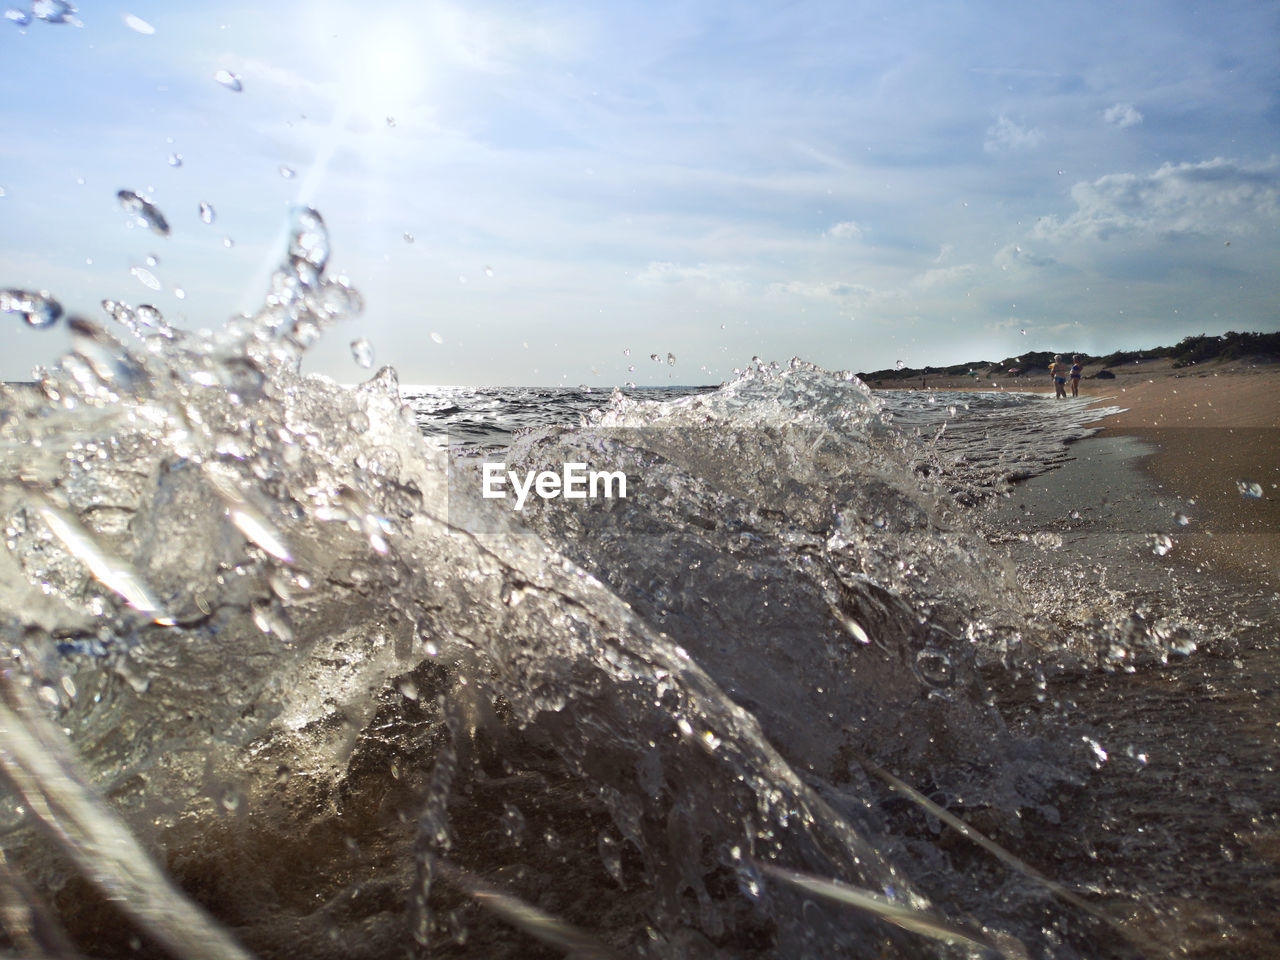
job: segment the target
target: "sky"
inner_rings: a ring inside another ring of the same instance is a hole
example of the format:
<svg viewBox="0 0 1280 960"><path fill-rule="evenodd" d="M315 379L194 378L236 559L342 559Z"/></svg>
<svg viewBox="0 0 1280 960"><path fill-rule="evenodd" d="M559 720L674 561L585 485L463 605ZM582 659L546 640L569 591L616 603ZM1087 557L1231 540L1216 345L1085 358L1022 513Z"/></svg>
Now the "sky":
<svg viewBox="0 0 1280 960"><path fill-rule="evenodd" d="M1031 350L1106 352L1174 343L1186 335L1280 328L1280 4L1248 2L807 2L468 0L464 2L82 2L65 23L13 21L30 4L17 0L0 23L0 288L49 291L68 311L102 318L101 299L154 304L176 327L214 327L261 304L294 204L314 205L331 231L330 272L346 275L367 304L363 315L329 330L303 367L351 383L370 376L349 345L367 338L375 366L392 363L403 383L494 385L716 384L753 360L804 359L837 371L1003 359ZM0 379L20 380L67 349L65 329L35 330L3 315ZM166 215L171 235L155 235L119 206L117 191L134 190ZM239 91L217 80L220 70L237 76Z"/></svg>

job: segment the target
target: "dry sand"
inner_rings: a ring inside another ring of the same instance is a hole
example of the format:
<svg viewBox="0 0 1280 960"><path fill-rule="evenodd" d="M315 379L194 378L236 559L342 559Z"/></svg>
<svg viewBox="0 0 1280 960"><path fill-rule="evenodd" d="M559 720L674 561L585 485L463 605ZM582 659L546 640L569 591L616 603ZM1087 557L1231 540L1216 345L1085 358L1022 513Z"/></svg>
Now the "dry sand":
<svg viewBox="0 0 1280 960"><path fill-rule="evenodd" d="M1115 380L1083 379L1079 395L1103 405L1126 408L1104 420L1102 434L1138 437L1156 449L1142 464L1173 508L1189 519L1175 536L1173 554L1188 562L1229 570L1280 588L1280 364L1240 362L1173 369L1167 359L1136 363L1117 369ZM972 378L929 378L930 389L990 390L995 389L1052 394L1052 384L1046 378L975 382ZM1085 368L1086 379L1097 371Z"/></svg>

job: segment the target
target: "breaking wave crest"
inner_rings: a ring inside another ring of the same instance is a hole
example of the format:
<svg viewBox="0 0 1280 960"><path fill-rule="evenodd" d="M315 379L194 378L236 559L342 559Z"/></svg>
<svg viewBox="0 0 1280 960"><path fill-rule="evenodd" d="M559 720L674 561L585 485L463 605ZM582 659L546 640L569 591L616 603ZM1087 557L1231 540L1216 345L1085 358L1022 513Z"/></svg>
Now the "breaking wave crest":
<svg viewBox="0 0 1280 960"><path fill-rule="evenodd" d="M329 239L318 213L301 209L263 309L208 335L176 331L154 309L107 302L105 323L71 317L73 349L32 388L6 386L0 434L0 488L8 548L0 557L7 662L3 680L5 870L19 894L6 930L30 955L63 955L69 936L106 956L161 950L180 956L386 957L409 947L440 956L528 956L530 937L572 956L719 957L1092 956L1126 949L1089 905L1015 872L989 890L904 812L903 780L974 812L994 831L1025 816L1051 818L1054 796L1087 776L1088 751L1006 728L979 673L994 663L1014 673L1057 640L1032 611L1004 558L975 529L965 505L998 494L1009 478L1041 470L1099 414L1052 412L1023 400L991 401L986 425L907 403L889 411L856 378L803 363L758 366L714 392L654 404L618 394L576 426L544 426L518 435L504 456L510 469L551 469L572 460L633 478L626 499L533 501L523 512L481 497L477 461L413 416L389 367L356 389L298 373L303 352L331 324L360 310L359 293L327 272Z"/></svg>

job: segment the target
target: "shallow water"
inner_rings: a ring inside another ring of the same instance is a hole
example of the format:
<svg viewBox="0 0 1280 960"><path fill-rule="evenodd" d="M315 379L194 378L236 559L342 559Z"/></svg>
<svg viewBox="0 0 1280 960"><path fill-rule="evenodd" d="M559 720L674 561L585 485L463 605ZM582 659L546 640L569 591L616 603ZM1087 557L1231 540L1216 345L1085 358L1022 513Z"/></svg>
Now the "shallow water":
<svg viewBox="0 0 1280 960"><path fill-rule="evenodd" d="M1063 512L1009 485L1066 463L1101 413L1083 404L1004 394L873 394L853 377L800 362L756 366L716 391L402 390L389 369L353 389L296 372L306 347L360 304L357 291L325 275L329 238L317 213L300 209L287 255L259 314L195 336L118 303L101 323L73 320L73 350L32 389L6 388L0 431L6 540L1 598L9 650L3 684L7 938L23 955L146 955L479 956L818 957L1211 955L1218 947L1264 956L1249 891L1274 848L1274 813L1265 794L1275 726L1227 724L1243 712L1229 679L1267 690L1275 599L1178 564L1138 483L1103 512L1096 496ZM480 496L483 461L523 473L575 462L628 476L627 497L530 500L523 510ZM1211 767L1189 704L1227 733ZM943 823L957 814L1008 849L992 854ZM1196 827L1206 795L1231 786L1222 817ZM1126 536L1097 535L1103 514L1128 517Z"/></svg>

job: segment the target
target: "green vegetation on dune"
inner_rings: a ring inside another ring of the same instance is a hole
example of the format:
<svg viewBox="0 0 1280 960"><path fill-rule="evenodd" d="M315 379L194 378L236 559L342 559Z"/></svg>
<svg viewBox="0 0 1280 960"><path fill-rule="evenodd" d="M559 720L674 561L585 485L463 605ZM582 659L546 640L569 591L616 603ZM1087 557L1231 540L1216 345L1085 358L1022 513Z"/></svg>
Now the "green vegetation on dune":
<svg viewBox="0 0 1280 960"><path fill-rule="evenodd" d="M1219 336L1201 335L1187 337L1172 346L1126 351L1116 351L1102 357L1069 350L1059 352L1065 359L1078 354L1087 366L1106 368L1153 359L1171 359L1175 368L1214 361L1225 361L1253 357L1270 361L1280 361L1280 332L1264 333L1230 331ZM943 367L936 366L892 368L857 374L863 381L908 380L931 376L959 377L970 376L977 378L1020 374L1033 375L1047 370L1055 354L1047 351L1031 351L996 362L983 360Z"/></svg>

